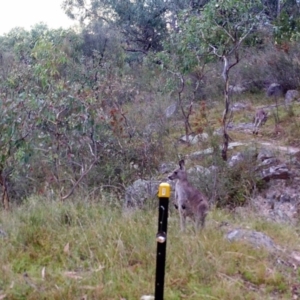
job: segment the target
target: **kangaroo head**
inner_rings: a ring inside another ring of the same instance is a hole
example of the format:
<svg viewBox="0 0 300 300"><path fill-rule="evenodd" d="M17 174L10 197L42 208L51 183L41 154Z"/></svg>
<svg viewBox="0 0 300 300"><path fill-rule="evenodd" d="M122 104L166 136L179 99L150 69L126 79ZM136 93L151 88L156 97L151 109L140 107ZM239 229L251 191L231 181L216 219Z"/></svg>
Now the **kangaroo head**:
<svg viewBox="0 0 300 300"><path fill-rule="evenodd" d="M264 120L267 120L269 115L269 113L264 111Z"/></svg>
<svg viewBox="0 0 300 300"><path fill-rule="evenodd" d="M186 174L185 168L185 164L184 160L180 160L179 163L179 168L177 168L167 177L171 180L174 180L179 179L177 180L182 180L186 179L187 175Z"/></svg>
<svg viewBox="0 0 300 300"><path fill-rule="evenodd" d="M267 119L268 117L268 112L264 111L266 110L260 109L256 112L256 118L261 119L259 120Z"/></svg>

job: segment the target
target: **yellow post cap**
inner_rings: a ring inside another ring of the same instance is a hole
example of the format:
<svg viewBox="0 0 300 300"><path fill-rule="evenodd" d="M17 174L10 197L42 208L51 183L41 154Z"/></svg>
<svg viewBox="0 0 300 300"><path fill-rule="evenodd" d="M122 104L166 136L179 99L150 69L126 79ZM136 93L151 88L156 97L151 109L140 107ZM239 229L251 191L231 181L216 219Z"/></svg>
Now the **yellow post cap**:
<svg viewBox="0 0 300 300"><path fill-rule="evenodd" d="M171 189L170 184L166 183L161 183L159 186L159 188L158 197L169 198L170 196Z"/></svg>

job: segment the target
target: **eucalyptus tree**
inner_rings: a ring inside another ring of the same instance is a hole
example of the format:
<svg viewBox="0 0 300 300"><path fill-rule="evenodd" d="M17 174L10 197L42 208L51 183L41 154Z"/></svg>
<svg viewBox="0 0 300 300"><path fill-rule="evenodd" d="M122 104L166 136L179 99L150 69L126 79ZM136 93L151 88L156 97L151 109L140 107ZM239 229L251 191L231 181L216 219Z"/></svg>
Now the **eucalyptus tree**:
<svg viewBox="0 0 300 300"><path fill-rule="evenodd" d="M227 132L227 128L229 123L230 108L229 85L229 75L232 68L240 62L240 55L244 41L247 39L249 44L255 44L255 38L251 41L251 34L257 31L259 26L264 26L264 11L259 1L255 0L250 1L244 0L228 0L220 2L217 0L213 0L206 5L202 15L199 30L201 35L202 43L207 47L209 53L223 60L223 69L222 76L224 80L224 110L222 119L223 135L223 139L222 156L223 160L227 160L227 152L229 140L229 136ZM193 20L191 24L193 25Z"/></svg>
<svg viewBox="0 0 300 300"><path fill-rule="evenodd" d="M230 110L229 77L231 69L239 63L245 41L247 41L247 45L255 44L257 39L250 37L254 33L258 34L258 29L264 25L265 15L260 1L256 0L225 0L221 1L217 0L212 0L204 5L200 12L183 11L179 24L180 30L172 35L170 39L171 47L159 56L163 58L168 57L173 54L173 59L177 69L180 67L181 72L187 73L198 67L204 66L206 62L214 60L223 60L223 67L222 76L224 80L224 110L222 119L223 137L222 158L226 161L229 140L229 136L227 132L227 128L230 121Z"/></svg>
<svg viewBox="0 0 300 300"><path fill-rule="evenodd" d="M277 44L285 43L289 43L293 41L299 41L300 21L300 1L296 0L288 0L284 1L282 0L277 0L277 7L276 14L270 14L270 20L274 26L274 34L275 40Z"/></svg>
<svg viewBox="0 0 300 300"><path fill-rule="evenodd" d="M300 3L298 0L262 0L262 4L264 5L266 14L271 21L278 18L284 12L293 15L297 12L299 15Z"/></svg>
<svg viewBox="0 0 300 300"><path fill-rule="evenodd" d="M64 0L63 7L66 13L70 18L77 19L84 24L91 22L97 22L102 21L120 31L123 36L122 45L127 52L142 54L146 54L150 51L162 51L162 43L169 33L169 30L176 28L177 24L178 14L184 9L198 10L207 0L194 1L176 0L140 0L136 1L126 0L92 0L88 3L82 0Z"/></svg>

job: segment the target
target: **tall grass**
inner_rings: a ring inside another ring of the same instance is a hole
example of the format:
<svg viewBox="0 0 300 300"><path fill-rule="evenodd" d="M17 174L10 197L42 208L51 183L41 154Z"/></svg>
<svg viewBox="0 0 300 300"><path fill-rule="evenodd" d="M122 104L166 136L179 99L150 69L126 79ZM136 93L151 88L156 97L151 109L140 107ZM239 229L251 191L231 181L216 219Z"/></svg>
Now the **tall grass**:
<svg viewBox="0 0 300 300"><path fill-rule="evenodd" d="M0 239L0 299L119 299L140 299L141 295L154 293L156 249L157 213L156 209L140 210L126 213L115 207L101 202L93 203L78 201L64 203L47 201L33 197L23 205L15 208L11 213L0 211L0 228L8 234ZM232 218L231 214L218 210L212 211L208 218L207 227L201 232L195 233L191 223L185 234L180 233L177 213L171 209L169 220L165 290L165 299L291 299L290 286L298 280L295 270L277 263L278 260L263 249L256 249L245 243L237 242L231 243L226 240L219 224L225 222L243 224L246 220ZM294 234L292 228L273 225L262 220L258 221L249 215L247 222L249 227L266 229L266 233L276 238L277 243L284 243L285 247L294 247L298 237L291 238Z"/></svg>

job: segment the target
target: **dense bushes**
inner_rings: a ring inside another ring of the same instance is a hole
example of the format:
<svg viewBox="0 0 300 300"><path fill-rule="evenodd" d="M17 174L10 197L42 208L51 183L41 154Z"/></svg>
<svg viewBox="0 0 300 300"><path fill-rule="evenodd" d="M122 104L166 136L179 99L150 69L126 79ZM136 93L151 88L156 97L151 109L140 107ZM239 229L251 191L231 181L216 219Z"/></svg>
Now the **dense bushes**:
<svg viewBox="0 0 300 300"><path fill-rule="evenodd" d="M179 148L177 138L188 131L200 132L220 126L220 116L202 116L200 107L210 108L216 106L223 93L222 65L217 61L211 61L204 66L196 66L186 75L163 69L159 61L155 60L155 55L129 63L127 54L122 47L117 33L108 36L105 28L101 28L97 35L93 35L93 28L87 29L82 34L71 31L52 31L40 25L29 31L13 31L8 35L0 39L0 103L1 107L0 168L2 179L2 189L12 198L19 201L33 193L45 194L55 198L62 198L79 189L87 192L100 192L102 187L118 194L129 184L137 178L148 178L156 175L159 164L163 161L177 160L178 155L187 150ZM279 82L285 89L298 87L300 78L299 47L297 43L286 43L284 48L265 43L257 49L248 48L244 59L235 67L230 84L246 86L250 92L261 92L270 82ZM174 107L174 112L169 115L165 112L168 107ZM236 178L235 182L241 182L240 178Z"/></svg>

